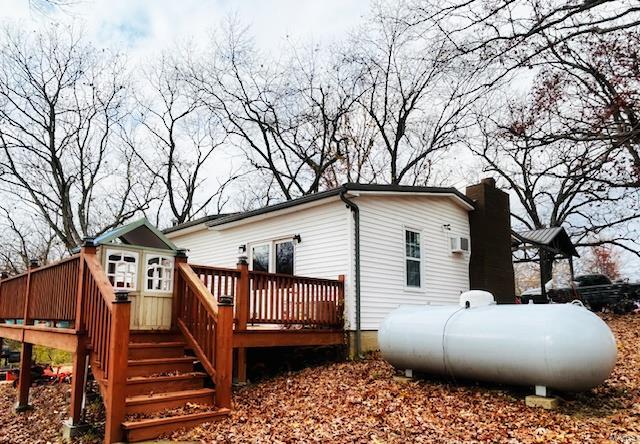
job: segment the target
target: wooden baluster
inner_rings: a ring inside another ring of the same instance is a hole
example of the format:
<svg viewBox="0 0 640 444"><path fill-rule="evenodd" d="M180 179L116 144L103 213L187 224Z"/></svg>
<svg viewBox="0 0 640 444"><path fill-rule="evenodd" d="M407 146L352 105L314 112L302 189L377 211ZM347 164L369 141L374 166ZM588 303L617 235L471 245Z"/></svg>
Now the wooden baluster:
<svg viewBox="0 0 640 444"><path fill-rule="evenodd" d="M224 408L232 408L232 375L233 367L232 363L233 351L233 299L229 296L222 296L218 303L218 321L216 327L215 361L216 377L216 395L217 405Z"/></svg>

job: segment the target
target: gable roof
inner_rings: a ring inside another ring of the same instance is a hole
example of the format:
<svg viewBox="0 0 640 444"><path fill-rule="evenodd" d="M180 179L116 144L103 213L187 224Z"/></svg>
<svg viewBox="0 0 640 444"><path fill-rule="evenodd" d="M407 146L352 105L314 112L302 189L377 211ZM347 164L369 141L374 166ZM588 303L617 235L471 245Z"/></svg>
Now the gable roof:
<svg viewBox="0 0 640 444"><path fill-rule="evenodd" d="M580 257L569 236L566 232L563 227L551 227L512 233L515 239L513 243L517 245L524 243L532 244L538 246L545 247L548 249L561 253L567 257L571 256Z"/></svg>
<svg viewBox="0 0 640 444"><path fill-rule="evenodd" d="M161 232L149 222L145 217L129 224L114 228L107 231L94 239L94 243L97 245L109 243L117 239L121 241L123 244L177 251L177 247Z"/></svg>
<svg viewBox="0 0 640 444"><path fill-rule="evenodd" d="M447 187L431 187L377 184L366 184L346 183L339 187L329 190L313 194L246 212L232 214L216 218L206 223L206 227L215 227L260 215L266 214L333 197L349 192L356 193L389 194L438 195L453 197L460 204L469 210L474 209L474 202L455 188Z"/></svg>

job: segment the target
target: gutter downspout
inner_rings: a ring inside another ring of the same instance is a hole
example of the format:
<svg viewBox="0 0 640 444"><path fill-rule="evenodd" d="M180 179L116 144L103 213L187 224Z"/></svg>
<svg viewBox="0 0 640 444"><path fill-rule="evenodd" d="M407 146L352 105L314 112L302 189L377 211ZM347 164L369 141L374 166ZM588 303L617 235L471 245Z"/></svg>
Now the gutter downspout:
<svg viewBox="0 0 640 444"><path fill-rule="evenodd" d="M355 344L356 354L357 358L362 358L361 347L361 293L360 258L360 209L352 200L347 199L345 195L347 191L343 190L340 194L340 198L352 212L355 226L355 295L356 323Z"/></svg>

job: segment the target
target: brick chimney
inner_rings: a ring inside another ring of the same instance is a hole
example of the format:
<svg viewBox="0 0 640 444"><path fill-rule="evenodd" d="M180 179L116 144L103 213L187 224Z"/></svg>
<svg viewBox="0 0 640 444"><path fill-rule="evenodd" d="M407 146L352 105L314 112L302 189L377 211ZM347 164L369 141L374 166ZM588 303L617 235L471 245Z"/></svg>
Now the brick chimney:
<svg viewBox="0 0 640 444"><path fill-rule="evenodd" d="M515 296L515 283L511 247L510 207L508 194L496 188L496 181L492 178L485 178L478 184L467 186L465 194L475 202L476 209L469 214L471 238L470 277L470 288L490 291L499 303L513 303Z"/></svg>

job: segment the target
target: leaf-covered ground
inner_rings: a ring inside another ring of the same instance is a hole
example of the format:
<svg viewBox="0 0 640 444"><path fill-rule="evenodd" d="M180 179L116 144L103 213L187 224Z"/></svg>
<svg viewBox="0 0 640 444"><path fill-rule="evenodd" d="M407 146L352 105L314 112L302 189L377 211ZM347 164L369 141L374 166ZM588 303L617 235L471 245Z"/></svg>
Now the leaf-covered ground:
<svg viewBox="0 0 640 444"><path fill-rule="evenodd" d="M640 314L621 316L603 315L618 339L619 359L611 378L603 385L587 393L565 398L564 406L555 411L527 408L524 403L525 390L480 385L458 384L440 380L424 380L406 383L394 380L394 369L375 356L365 361L330 364L276 377L238 390L235 394L235 409L230 418L171 435L173 440L212 442L357 442L378 443L433 442L614 442L627 443L640 442ZM15 391L3 385L0 389L0 443L41 443L58 441L60 421L65 415L64 386L34 388L33 394L34 411L18 416L11 412ZM87 437L83 442L94 442L96 435Z"/></svg>

